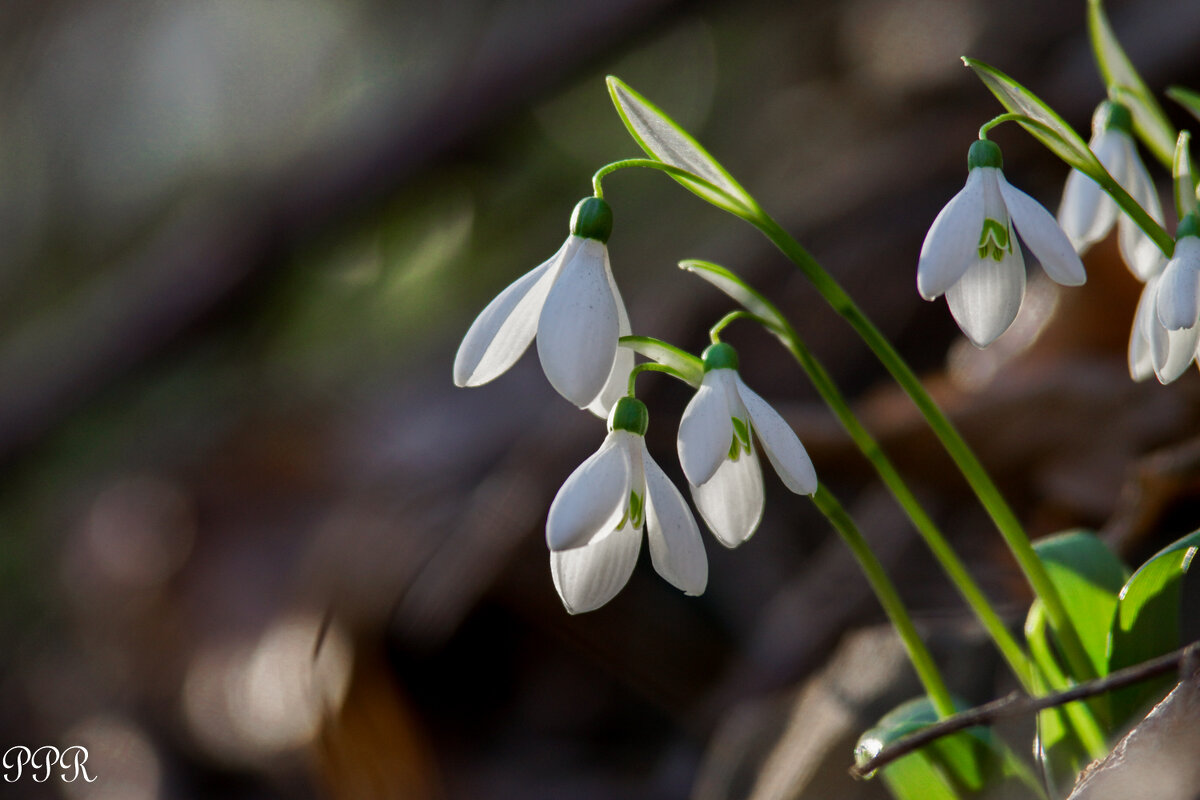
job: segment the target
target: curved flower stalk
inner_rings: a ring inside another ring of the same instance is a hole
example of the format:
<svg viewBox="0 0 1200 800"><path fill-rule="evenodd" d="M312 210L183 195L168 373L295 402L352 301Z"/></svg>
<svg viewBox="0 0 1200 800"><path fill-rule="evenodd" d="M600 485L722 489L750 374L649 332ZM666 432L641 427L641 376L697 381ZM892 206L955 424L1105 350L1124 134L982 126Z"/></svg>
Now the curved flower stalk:
<svg viewBox="0 0 1200 800"><path fill-rule="evenodd" d="M600 448L568 477L551 504L546 527L552 578L567 611L573 615L602 607L623 588L633 571L641 547L642 529L646 527L652 564L661 577L690 596L702 594L707 585L708 565L699 529L683 497L650 456L643 439L649 420L645 405L631 396L618 399L609 417L609 432Z"/></svg>
<svg viewBox="0 0 1200 800"><path fill-rule="evenodd" d="M763 482L753 436L756 432L768 459L786 487L797 494L813 495L819 486L813 465L799 439L779 414L744 384L737 372L737 353L729 344L715 343L706 350L703 357L705 371L701 386L683 413L678 436L678 453L699 512L718 540L727 547L736 547L751 536L761 521L764 504Z"/></svg>
<svg viewBox="0 0 1200 800"><path fill-rule="evenodd" d="M618 337L631 333L628 317L612 275L606 244L612 225L611 209L605 201L591 196L578 203L571 219L571 233L556 254L502 291L476 318L459 346L454 365L454 383L459 386L482 386L507 371L522 355L536 336L539 358L549 382L560 394L578 406L604 417L624 391L625 380L633 364L633 352L617 347Z"/></svg>
<svg viewBox="0 0 1200 800"><path fill-rule="evenodd" d="M1089 176L1075 168L1068 176L1058 214L1059 224L1076 250L1082 254L1094 243L1103 239L1115 224L1118 228L1120 249L1125 262L1133 274L1144 282L1160 271L1165 260L1157 246L1127 214L1120 214L1116 202ZM1093 117L1093 133L1088 145L1108 172L1155 221L1162 225L1163 212L1155 186L1139 154L1131 132L1132 120L1129 110L1118 102L1106 101L1099 105Z"/></svg>
<svg viewBox="0 0 1200 800"><path fill-rule="evenodd" d="M1022 302L1026 278L1023 258L1014 233L1015 229L1052 279L1065 286L1083 285L1087 277L1075 249L1049 212L1030 196L1008 184L1002 172L1002 158L999 146L982 138L972 144L968 157L969 174L965 187L939 212L924 241L918 263L917 284L922 298L931 301L945 293L950 311L962 330L976 347L984 348L1010 327Z"/></svg>

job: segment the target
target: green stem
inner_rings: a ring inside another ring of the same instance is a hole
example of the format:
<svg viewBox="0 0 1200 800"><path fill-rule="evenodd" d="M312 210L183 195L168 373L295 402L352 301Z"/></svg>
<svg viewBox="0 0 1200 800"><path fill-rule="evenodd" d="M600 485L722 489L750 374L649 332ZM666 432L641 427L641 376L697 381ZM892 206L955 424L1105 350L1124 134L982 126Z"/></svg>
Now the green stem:
<svg viewBox="0 0 1200 800"><path fill-rule="evenodd" d="M931 655L921 639L900 597L881 564L849 515L830 491L822 484L811 499L846 542L903 643L913 666L939 716L943 718L953 715L956 709L949 691Z"/></svg>
<svg viewBox="0 0 1200 800"><path fill-rule="evenodd" d="M632 397L636 396L635 391L635 385L637 376L644 372L651 371L666 373L686 383L686 379L678 373L678 371L669 366L662 364L650 362L646 362L635 366L631 369L628 381L628 388L627 392L628 396Z"/></svg>
<svg viewBox="0 0 1200 800"><path fill-rule="evenodd" d="M777 330L768 324L792 354L826 403L900 505L947 575L990 636L1025 690L1033 694L1032 665L1027 654L1008 629L943 534L922 506L878 443L864 427L821 362L813 355L790 324L785 322L785 329Z"/></svg>
<svg viewBox="0 0 1200 800"><path fill-rule="evenodd" d="M723 317L714 325L710 328L709 333L711 341L715 344L720 342L720 335L725 328L731 323L740 319L750 319L770 327L765 321L748 311L744 310L736 310L727 314Z"/></svg>
<svg viewBox="0 0 1200 800"><path fill-rule="evenodd" d="M841 287L785 229L766 213L761 213L751 220L803 273L832 308L850 324L912 400L972 488L1008 545L1036 595L1043 600L1051 624L1058 635L1073 673L1081 680L1096 677L1091 662L1067 613L1061 598L1016 516L965 441L929 395L921 382L883 334L870 321Z"/></svg>

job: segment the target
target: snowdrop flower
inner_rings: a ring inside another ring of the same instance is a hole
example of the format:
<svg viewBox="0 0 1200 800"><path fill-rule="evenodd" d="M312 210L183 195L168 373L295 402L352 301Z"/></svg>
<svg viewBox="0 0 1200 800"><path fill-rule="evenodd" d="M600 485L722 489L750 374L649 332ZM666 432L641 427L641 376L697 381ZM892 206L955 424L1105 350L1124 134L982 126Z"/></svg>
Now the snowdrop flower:
<svg viewBox="0 0 1200 800"><path fill-rule="evenodd" d="M1123 258L1135 276L1144 281L1160 270L1165 260L1160 250L1127 214L1120 213L1115 201L1092 179L1078 170L1072 170L1066 182L1058 216L1062 229L1078 252L1082 253L1109 233L1114 223L1118 226L1120 248ZM1162 223L1163 213L1156 189L1131 135L1132 119L1126 106L1106 100L1097 109L1093 119L1093 133L1088 145L1106 170L1155 221Z"/></svg>
<svg viewBox="0 0 1200 800"><path fill-rule="evenodd" d="M633 351L618 347L618 338L631 332L625 308L613 279L606 244L612 225L612 211L604 200L590 196L576 206L571 221L571 235L551 258L507 287L476 318L459 347L454 364L454 383L459 386L479 386L509 370L536 337L539 358L549 382L559 393L578 406L604 417L622 392L634 358Z"/></svg>
<svg viewBox="0 0 1200 800"><path fill-rule="evenodd" d="M1177 330L1168 330L1159 319L1157 311L1161 274L1148 277L1142 292L1135 314L1128 353L1129 372L1135 381L1142 381L1154 374L1163 385L1172 382L1184 373L1196 355L1200 324Z"/></svg>
<svg viewBox="0 0 1200 800"><path fill-rule="evenodd" d="M1074 248L1049 212L1030 196L1008 184L1002 172L1002 155L998 146L987 140L977 140L970 148L968 158L969 175L965 186L940 212L926 236L920 253L917 276L918 290L923 298L931 301L944 294L953 317L973 344L980 348L986 347L1006 330L1015 318L1023 298L1026 277L1023 258L1014 233L1014 226L1048 275L1059 284L1073 286L1085 283L1086 275Z"/></svg>
<svg viewBox="0 0 1200 800"><path fill-rule="evenodd" d="M647 531L652 564L660 576L689 595L700 595L707 585L708 565L699 529L682 495L648 454L644 440L648 417L645 405L628 395L617 400L609 417L609 432L601 447L568 477L551 504L546 527L553 582L568 612L574 614L594 610L611 600L627 582L637 562L644 525Z"/></svg>
<svg viewBox="0 0 1200 800"><path fill-rule="evenodd" d="M744 384L737 371L738 361L736 350L726 343L711 344L703 355L705 372L699 389L683 413L678 436L678 454L699 512L718 540L727 547L735 547L750 537L761 521L764 503L763 484L753 434L757 434L768 459L787 488L798 494L812 495L819 486L811 460L794 432L774 409Z"/></svg>

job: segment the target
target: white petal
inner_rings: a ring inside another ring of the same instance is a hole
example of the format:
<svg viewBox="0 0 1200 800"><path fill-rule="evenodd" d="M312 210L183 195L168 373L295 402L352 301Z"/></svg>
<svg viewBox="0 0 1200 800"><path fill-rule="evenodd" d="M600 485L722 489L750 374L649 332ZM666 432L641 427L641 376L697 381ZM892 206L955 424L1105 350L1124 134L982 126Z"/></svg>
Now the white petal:
<svg viewBox="0 0 1200 800"><path fill-rule="evenodd" d="M627 431L610 432L597 452L584 461L566 480L555 497L549 510L546 527L547 543L551 550L564 550L579 547L615 528L625 511L631 486L631 439L641 439Z"/></svg>
<svg viewBox="0 0 1200 800"><path fill-rule="evenodd" d="M1118 222L1119 244L1123 258L1134 275L1142 281L1161 270L1167 259L1151 239L1138 227L1128 215L1122 213ZM1139 203L1156 222L1163 223L1163 212L1157 191L1132 139L1127 135L1122 134L1121 139L1124 155L1122 159L1123 175L1112 172L1135 201Z"/></svg>
<svg viewBox="0 0 1200 800"><path fill-rule="evenodd" d="M1131 377L1136 381L1142 381L1155 374L1151 351L1151 346L1148 329L1149 324L1158 324L1155 309L1155 300L1157 277L1152 277L1144 287L1137 306L1132 327L1128 352L1128 364Z"/></svg>
<svg viewBox="0 0 1200 800"><path fill-rule="evenodd" d="M728 455L733 439L732 417L738 410L730 408L727 384L737 374L731 369L715 369L705 373L700 387L685 409L681 419L677 442L678 455L686 477L691 484L700 485L711 479Z"/></svg>
<svg viewBox="0 0 1200 800"><path fill-rule="evenodd" d="M580 408L585 408L600 394L611 371L616 353L619 325L616 303L605 273L605 245L596 240L571 236L579 243L573 256L566 258L545 301L538 323L537 338L538 353L547 378L557 391Z"/></svg>
<svg viewBox="0 0 1200 800"><path fill-rule="evenodd" d="M952 314L962 330L976 347L984 348L1007 330L1019 310L1025 286L1025 272L1019 247L1014 243L1013 251L998 262L990 258L979 259L945 295Z"/></svg>
<svg viewBox="0 0 1200 800"><path fill-rule="evenodd" d="M587 407L593 414L606 419L613 405L627 392L629 375L634 365L635 359L633 350L618 345L613 364L604 387L599 394ZM626 309L612 274L607 249L605 249L604 261L606 278L615 301L618 317L618 336L626 336L632 333Z"/></svg>
<svg viewBox="0 0 1200 800"><path fill-rule="evenodd" d="M1200 252L1200 240L1195 237L1183 237L1176 245L1175 255L1167 264L1159 279L1156 304L1157 315L1161 323L1169 330L1175 330L1192 327L1200 316L1200 262L1196 257Z"/></svg>
<svg viewBox="0 0 1200 800"><path fill-rule="evenodd" d="M925 238L920 252L917 274L918 291L925 300L933 300L945 293L960 277L977 256L978 242L984 215L984 204L982 191L985 168L977 168L970 171L964 188L952 198L936 217Z"/></svg>
<svg viewBox="0 0 1200 800"><path fill-rule="evenodd" d="M646 507L646 524L649 548L653 565L658 574L677 588L692 596L702 594L707 585L708 571L707 558L698 526L682 495L648 454L643 443L642 455L647 492Z"/></svg>
<svg viewBox="0 0 1200 800"><path fill-rule="evenodd" d="M614 597L626 584L634 569L641 546L642 529L627 526L583 547L549 553L552 579L566 609L571 614L585 613L601 607Z"/></svg>
<svg viewBox="0 0 1200 800"><path fill-rule="evenodd" d="M699 486L691 485L692 496L697 508L706 524L721 544L731 548L738 546L752 535L761 521L764 507L764 494L761 472L756 453L744 453L735 461L725 460L709 481Z"/></svg>
<svg viewBox="0 0 1200 800"><path fill-rule="evenodd" d="M1067 179L1058 213L1058 220L1064 233L1078 252L1082 253L1092 244L1104 238L1116 221L1118 209L1114 201L1088 175L1073 169ZM1111 172L1114 161L1120 154L1120 143L1106 130L1094 134L1089 142L1089 146L1104 166Z"/></svg>
<svg viewBox="0 0 1200 800"><path fill-rule="evenodd" d="M739 376L737 380L737 389L766 455L778 475L788 489L797 494L811 495L818 489L818 482L812 462L798 437L778 412L758 395L747 387Z"/></svg>
<svg viewBox="0 0 1200 800"><path fill-rule="evenodd" d="M1163 384L1171 383L1185 372L1195 357L1200 326L1174 331L1168 331L1156 325L1157 331L1151 345L1156 377ZM1166 343L1165 348L1159 343L1165 339ZM1165 354L1160 354L1160 349L1165 349Z"/></svg>
<svg viewBox="0 0 1200 800"><path fill-rule="evenodd" d="M1003 175L998 173L997 180L1001 194L1016 230L1049 277L1061 285L1074 286L1083 284L1086 280L1086 272L1074 247L1053 216L1039 203L1026 193L1008 184Z"/></svg>
<svg viewBox="0 0 1200 800"><path fill-rule="evenodd" d="M477 386L491 381L510 368L524 352L534 338L543 305L555 278L560 258L568 252L569 239L551 258L510 285L489 303L472 324L459 347L453 369L454 382L458 386Z"/></svg>

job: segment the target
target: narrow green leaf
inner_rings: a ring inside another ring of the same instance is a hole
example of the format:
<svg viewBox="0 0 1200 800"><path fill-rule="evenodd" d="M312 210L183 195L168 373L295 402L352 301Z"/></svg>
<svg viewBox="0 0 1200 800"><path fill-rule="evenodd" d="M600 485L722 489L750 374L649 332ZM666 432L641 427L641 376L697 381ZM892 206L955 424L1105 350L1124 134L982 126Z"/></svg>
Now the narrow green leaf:
<svg viewBox="0 0 1200 800"><path fill-rule="evenodd" d="M675 346L652 337L638 336L624 336L619 339L620 346L625 347L658 363L670 368L683 380L695 387L699 386L703 377L703 363L701 359Z"/></svg>
<svg viewBox="0 0 1200 800"><path fill-rule="evenodd" d="M1184 581L1200 547L1200 531L1196 531L1170 545L1151 558L1136 571L1121 590L1110 639L1109 670L1114 671L1162 655L1182 645ZM1112 698L1117 723L1126 722L1169 687L1171 678L1143 683L1115 692Z"/></svg>
<svg viewBox="0 0 1200 800"><path fill-rule="evenodd" d="M774 305L729 269L714 263L702 260L688 259L679 262L680 268L697 275L715 286L752 314L760 318L778 333L788 329L786 320Z"/></svg>
<svg viewBox="0 0 1200 800"><path fill-rule="evenodd" d="M743 217L758 209L753 199L732 177L692 136L655 105L615 76L608 76L607 85L617 111L632 136L648 155L662 162L690 172L717 188L719 193L703 183L691 180L683 176L672 176L680 183L712 204Z"/></svg>
<svg viewBox="0 0 1200 800"><path fill-rule="evenodd" d="M1190 153L1190 133L1185 130L1180 132L1176 144L1172 167L1175 203L1178 218L1182 219L1187 213L1196 213L1200 205L1197 201L1196 186L1196 178Z"/></svg>
<svg viewBox="0 0 1200 800"><path fill-rule="evenodd" d="M1098 171L1104 174L1104 169L1081 137L1055 112L1037 96L1003 72L981 61L964 57L963 62L973 70L985 85L1009 112L1027 117L1037 124L1018 121L1028 132L1071 166L1094 178Z"/></svg>
<svg viewBox="0 0 1200 800"><path fill-rule="evenodd" d="M1174 100L1200 121L1200 93L1181 87L1173 86L1166 89L1166 94Z"/></svg>
<svg viewBox="0 0 1200 800"><path fill-rule="evenodd" d="M1134 128L1149 150L1165 165L1171 165L1177 133L1159 103L1141 78L1116 38L1100 0L1089 0L1087 13L1089 33L1096 61L1111 96L1129 107L1133 117Z"/></svg>

